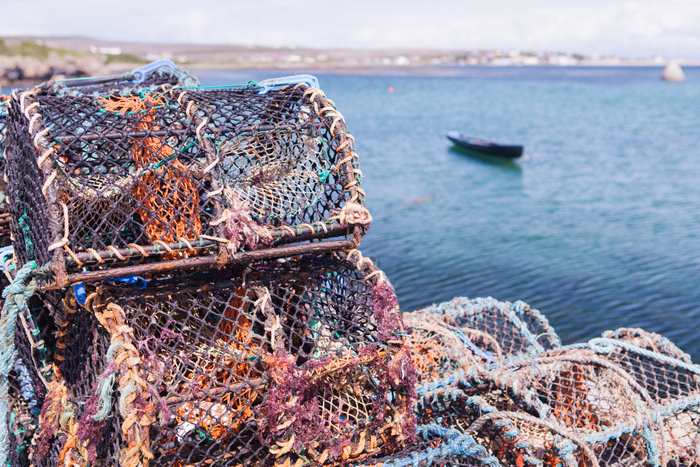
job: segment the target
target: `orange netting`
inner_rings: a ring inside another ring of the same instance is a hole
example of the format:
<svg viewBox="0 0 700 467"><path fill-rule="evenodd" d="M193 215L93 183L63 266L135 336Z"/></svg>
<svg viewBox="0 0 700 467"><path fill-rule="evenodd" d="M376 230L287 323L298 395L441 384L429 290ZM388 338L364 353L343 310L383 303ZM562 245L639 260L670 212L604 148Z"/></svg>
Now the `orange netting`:
<svg viewBox="0 0 700 467"><path fill-rule="evenodd" d="M254 367L256 359L254 352L259 349L260 343L253 340L251 331L252 323L241 311L244 306L245 289L238 287L219 324L215 340L228 348L233 352L240 354L240 358L224 359L209 362L197 355L193 358L195 370L189 371L182 375L188 380L195 381L198 387L213 389L210 385L222 387L231 384L232 380L246 381L260 371ZM178 423L186 421L207 431L214 439L225 438L238 432L243 422L253 415L252 405L261 397L259 391L252 388L247 388L239 394L226 393L216 402L208 398L204 401L196 403L186 402L179 406L176 411ZM206 375L214 375L213 381ZM214 348L209 350L218 353Z"/></svg>
<svg viewBox="0 0 700 467"><path fill-rule="evenodd" d="M585 376L578 366L574 365L571 371L566 371L557 376L552 385L556 390L555 395L556 399L552 404L552 412L555 417L570 426L587 429L597 430L601 422L595 413L596 409L588 402L589 398L589 390Z"/></svg>
<svg viewBox="0 0 700 467"><path fill-rule="evenodd" d="M140 179L133 191L133 195L140 204L138 212L145 227L145 232L152 242L174 243L182 240L197 240L203 229L199 215L199 194L193 180L187 176L187 167L175 158L170 163L157 166L159 162L172 158L175 150L156 137L139 138L133 143L132 156L141 169L151 167ZM149 95L142 97L133 95L113 96L97 98L105 110L117 113L137 113L143 115L135 126L147 131L157 131L161 128L155 124L155 109L166 104L161 98L155 98ZM169 259L175 259L181 255L178 253L168 253Z"/></svg>
<svg viewBox="0 0 700 467"><path fill-rule="evenodd" d="M437 335L433 334L427 338L424 333L419 330L414 329L411 335L412 352L411 357L420 381L430 381L435 378L438 378L442 373L445 362L448 361L448 356L441 341Z"/></svg>

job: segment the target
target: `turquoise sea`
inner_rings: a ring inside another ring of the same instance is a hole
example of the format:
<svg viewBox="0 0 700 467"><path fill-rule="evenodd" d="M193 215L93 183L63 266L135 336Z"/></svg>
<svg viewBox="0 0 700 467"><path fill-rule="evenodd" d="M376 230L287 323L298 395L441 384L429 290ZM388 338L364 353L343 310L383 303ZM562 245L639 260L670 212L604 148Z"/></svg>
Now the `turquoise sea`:
<svg viewBox="0 0 700 467"><path fill-rule="evenodd" d="M640 327L663 334L700 361L700 68L686 68L686 83L665 83L660 80L661 68L583 68L538 67L534 68L428 68L422 76L407 76L397 72L381 76L318 74L322 89L336 104L356 140L369 208L374 220L360 249L384 270L396 288L402 308L409 311L458 296L491 297L505 301L523 300L544 313L566 344L591 338L610 328ZM525 145L525 158L511 164L473 157L454 149L444 135L451 130ZM287 74L273 71L238 72L196 70L203 85L244 83Z"/></svg>
<svg viewBox="0 0 700 467"><path fill-rule="evenodd" d="M660 81L661 68L453 68L428 70L424 76L317 75L327 96L334 100L356 139L368 204L374 220L360 250L375 259L396 287L403 310L413 310L458 296L489 296L505 301L523 300L544 313L566 343L580 341L621 326L640 327L666 335L699 361L700 353L700 68L686 68L687 82L680 84ZM468 156L452 148L444 135L449 129L525 145L525 160L506 164ZM203 84L219 84L271 77L269 73L197 72Z"/></svg>

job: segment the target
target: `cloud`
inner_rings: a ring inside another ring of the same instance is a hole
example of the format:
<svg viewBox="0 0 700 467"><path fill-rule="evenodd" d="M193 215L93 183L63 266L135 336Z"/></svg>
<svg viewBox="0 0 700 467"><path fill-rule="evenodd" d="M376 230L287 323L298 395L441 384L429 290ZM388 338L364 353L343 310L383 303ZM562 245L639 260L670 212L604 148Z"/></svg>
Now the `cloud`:
<svg viewBox="0 0 700 467"><path fill-rule="evenodd" d="M579 1L539 0L497 0L478 2L459 0L384 0L355 0L351 2L329 2L325 0L258 0L254 2L235 2L223 0L177 1L149 0L64 0L60 2L44 0L5 0L0 10L5 18L25 18L31 10L31 21L6 21L0 24L0 35L78 35L111 40L297 46L324 48L437 48L454 50L494 48L529 50L549 50L641 56L664 55L700 58L700 0Z"/></svg>

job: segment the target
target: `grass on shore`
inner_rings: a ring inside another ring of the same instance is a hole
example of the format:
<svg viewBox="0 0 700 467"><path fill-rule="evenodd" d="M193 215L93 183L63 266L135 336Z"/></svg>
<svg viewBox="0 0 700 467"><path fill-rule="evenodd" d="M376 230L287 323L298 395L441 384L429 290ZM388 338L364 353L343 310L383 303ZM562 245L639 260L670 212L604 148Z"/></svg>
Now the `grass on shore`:
<svg viewBox="0 0 700 467"><path fill-rule="evenodd" d="M62 57L66 55L76 55L76 53L62 48L53 48L42 44L38 44L34 42L27 41L23 41L17 44L6 44L4 40L0 38L0 55L7 56L27 56L36 58L40 60L47 60L51 51Z"/></svg>

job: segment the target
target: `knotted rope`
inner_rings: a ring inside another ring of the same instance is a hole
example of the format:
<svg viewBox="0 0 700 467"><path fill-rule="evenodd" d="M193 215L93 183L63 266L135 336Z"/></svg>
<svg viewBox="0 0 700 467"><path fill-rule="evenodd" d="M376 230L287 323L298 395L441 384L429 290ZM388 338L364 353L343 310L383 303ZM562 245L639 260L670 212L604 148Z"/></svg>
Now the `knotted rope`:
<svg viewBox="0 0 700 467"><path fill-rule="evenodd" d="M119 376L119 389L120 393L119 406L120 413L124 420L122 424L122 436L127 445L121 454L120 462L125 467L147 467L150 460L154 457L150 449L149 427L156 419L156 407L151 398L148 385L141 375L141 358L137 349L134 345L133 329L128 325L124 310L117 304L108 300L99 289L87 297L85 307L93 312L98 321L112 335L107 357L113 357ZM94 415L96 420L103 419L106 400L101 397L99 412ZM98 389L103 397L110 398L109 390L104 385Z"/></svg>
<svg viewBox="0 0 700 467"><path fill-rule="evenodd" d="M8 413L9 373L13 369L15 360L15 344L14 340L17 317L19 313L27 310L27 302L36 291L37 283L34 273L37 267L35 261L30 261L19 270L15 279L3 292L3 297L5 301L0 319L0 418L0 465L6 465L8 461L9 437L9 431L7 413ZM27 279L31 279L26 285Z"/></svg>

